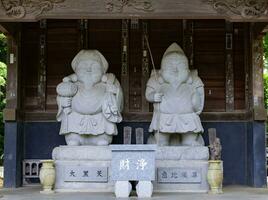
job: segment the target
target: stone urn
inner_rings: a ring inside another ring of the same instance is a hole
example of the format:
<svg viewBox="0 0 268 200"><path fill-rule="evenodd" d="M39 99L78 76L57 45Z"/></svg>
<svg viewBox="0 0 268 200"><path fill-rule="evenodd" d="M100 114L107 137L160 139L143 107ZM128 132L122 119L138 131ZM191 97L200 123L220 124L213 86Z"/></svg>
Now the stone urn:
<svg viewBox="0 0 268 200"><path fill-rule="evenodd" d="M40 172L39 178L43 188L43 191L39 192L45 194L54 193L53 188L55 181L55 172L54 161L52 160L41 160L42 164L42 166Z"/></svg>
<svg viewBox="0 0 268 200"><path fill-rule="evenodd" d="M210 185L212 195L213 194L219 194L223 193L222 190L223 174L222 161L220 160L210 160L209 163L208 171L208 175L207 176L209 185Z"/></svg>

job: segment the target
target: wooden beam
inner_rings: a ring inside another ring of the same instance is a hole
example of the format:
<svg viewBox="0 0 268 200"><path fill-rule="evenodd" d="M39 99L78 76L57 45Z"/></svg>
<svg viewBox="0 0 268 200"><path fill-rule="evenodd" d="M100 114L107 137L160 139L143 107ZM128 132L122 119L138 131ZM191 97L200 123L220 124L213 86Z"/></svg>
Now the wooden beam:
<svg viewBox="0 0 268 200"><path fill-rule="evenodd" d="M268 21L267 10L267 4L263 4L263 1L255 1L246 4L245 1L237 1L234 4L232 1L212 0L142 0L133 2L133 1L100 0L96 1L81 0L71 1L73 0L52 1L46 1L46 4L42 4L41 1L30 1L23 0L19 1L6 1L5 5L2 2L0 9L0 21L37 21L41 19L77 19L82 18L87 19L123 19L137 18L150 19L179 19L224 19L232 21Z"/></svg>
<svg viewBox="0 0 268 200"><path fill-rule="evenodd" d="M247 111L236 111L234 112L204 112L201 114L201 118L202 122L229 122L244 121L248 121L252 119L252 113ZM55 118L56 114L56 110L55 112L27 112L23 113L23 120L31 122L32 121L39 121L43 122L48 121L56 122ZM152 113L147 112L149 113L131 112L133 113L127 113L123 114L123 121L126 122L145 122L150 123L152 118Z"/></svg>

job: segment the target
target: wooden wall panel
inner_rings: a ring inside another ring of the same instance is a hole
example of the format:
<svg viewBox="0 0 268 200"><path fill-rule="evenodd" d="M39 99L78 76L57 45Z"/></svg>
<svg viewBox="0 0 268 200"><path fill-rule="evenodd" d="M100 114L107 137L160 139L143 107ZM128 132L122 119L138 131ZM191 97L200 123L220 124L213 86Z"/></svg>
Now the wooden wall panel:
<svg viewBox="0 0 268 200"><path fill-rule="evenodd" d="M46 39L47 43L46 50L47 79L46 97L46 113L54 113L57 111L56 98L56 85L61 81L63 77L72 73L71 62L73 58L81 48L81 44L90 49L97 49L105 56L109 63L109 68L108 72L114 73L120 82L121 74L121 43L122 37L121 32L122 20L87 20L87 27L83 29L83 37L87 34L87 39L81 40L81 27L80 20L47 20ZM225 65L225 20L191 20L193 23L193 64L192 68L198 69L199 74L205 85L205 112L225 112ZM26 111L40 112L38 105L38 76L39 56L39 40L40 30L39 23L22 23L22 30L21 58L22 70L23 109ZM130 73L129 84L129 113L125 114L127 120L133 117L137 120L150 120L150 113L144 113L142 110L142 96L145 92L142 88L142 22L137 30L129 28L129 69ZM177 42L182 48L185 40L182 20L163 20L146 20L148 27L148 36L154 59L156 68L160 68L161 60L166 48L173 42ZM235 111L241 110L245 110L245 62L246 58L245 35L245 23L234 23L233 53L234 77L234 89ZM152 70L151 61L149 61L150 71ZM152 111L152 105L150 105L150 111ZM147 116L146 119L142 116Z"/></svg>
<svg viewBox="0 0 268 200"><path fill-rule="evenodd" d="M198 69L199 75L203 81L205 86L205 104L204 111L225 111L225 20L194 20L194 68Z"/></svg>
<svg viewBox="0 0 268 200"><path fill-rule="evenodd" d="M22 108L24 110L34 110L38 109L38 101L37 96L38 90L37 88L38 82L39 50L39 23L23 23L22 25L21 38L22 43L21 44L21 62L22 68L21 66L22 72L21 80L22 82Z"/></svg>
<svg viewBox="0 0 268 200"><path fill-rule="evenodd" d="M74 73L71 67L71 62L74 57L78 52L80 47L79 27L78 20L48 20L47 23L47 99L46 104L47 110L57 110L56 99L56 87L62 80L65 76Z"/></svg>
<svg viewBox="0 0 268 200"><path fill-rule="evenodd" d="M183 46L183 31L182 20L168 20L162 19L164 20L150 20L149 27L149 39L151 48L155 63L156 68L159 69L161 64L162 57L166 49L174 42L178 43L182 48Z"/></svg>
<svg viewBox="0 0 268 200"><path fill-rule="evenodd" d="M129 33L129 75L130 73L129 80L129 112L142 112L142 95L144 95L144 91L142 91L142 26L140 22L138 22L138 24L136 28L132 28L130 24Z"/></svg>
<svg viewBox="0 0 268 200"><path fill-rule="evenodd" d="M150 20L148 30L149 28L149 40L151 49L155 64L156 69L160 69L162 57L167 48L174 42L178 43L183 49L183 24L182 20L171 20L161 19L159 20ZM150 106L150 111L153 111L153 107L151 103ZM152 69L152 65L150 60L150 72Z"/></svg>
<svg viewBox="0 0 268 200"><path fill-rule="evenodd" d="M245 61L246 57L245 52L245 41L244 41L246 33L244 29L245 27L243 23L234 23L234 30L233 55L234 75L234 96L235 110L241 110L245 109Z"/></svg>
<svg viewBox="0 0 268 200"><path fill-rule="evenodd" d="M114 73L119 81L120 81L121 71L121 20L88 20L88 45L89 49L96 49L100 51L104 56L107 60L109 64L109 68L107 72Z"/></svg>

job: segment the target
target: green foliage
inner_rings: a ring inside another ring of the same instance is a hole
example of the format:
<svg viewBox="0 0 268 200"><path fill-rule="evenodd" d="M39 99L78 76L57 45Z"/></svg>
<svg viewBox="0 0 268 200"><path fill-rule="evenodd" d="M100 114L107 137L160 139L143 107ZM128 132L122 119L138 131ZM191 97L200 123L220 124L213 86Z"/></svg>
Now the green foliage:
<svg viewBox="0 0 268 200"><path fill-rule="evenodd" d="M0 157L0 165L2 165L1 160L2 162L2 156L4 152L4 131L3 112L4 107L5 109L6 101L6 83L7 71L7 67L5 63L6 62L7 52L7 41L5 36L3 35L5 34L0 34Z"/></svg>
<svg viewBox="0 0 268 200"><path fill-rule="evenodd" d="M264 73L263 77L264 83L264 98L265 108L268 109L268 73Z"/></svg>
<svg viewBox="0 0 268 200"><path fill-rule="evenodd" d="M268 68L268 35L267 33L264 37L263 41L264 53L264 66L267 70Z"/></svg>

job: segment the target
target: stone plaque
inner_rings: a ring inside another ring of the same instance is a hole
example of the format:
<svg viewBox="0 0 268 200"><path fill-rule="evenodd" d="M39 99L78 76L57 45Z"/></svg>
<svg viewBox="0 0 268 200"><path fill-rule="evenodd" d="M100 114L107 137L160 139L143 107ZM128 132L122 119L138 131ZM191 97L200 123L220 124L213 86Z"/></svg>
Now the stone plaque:
<svg viewBox="0 0 268 200"><path fill-rule="evenodd" d="M168 168L162 167L164 168L158 168L157 171L157 179L158 183L201 183L201 169L195 168L176 168L174 167Z"/></svg>
<svg viewBox="0 0 268 200"><path fill-rule="evenodd" d="M106 167L91 167L78 165L74 165L72 166L67 166L65 167L64 176L64 181L67 182L108 182L108 168Z"/></svg>
<svg viewBox="0 0 268 200"><path fill-rule="evenodd" d="M111 163L112 171L112 180L119 181L127 181L131 180L138 181L140 180L147 181L155 180L155 155L156 145L110 145L112 152L112 165Z"/></svg>

